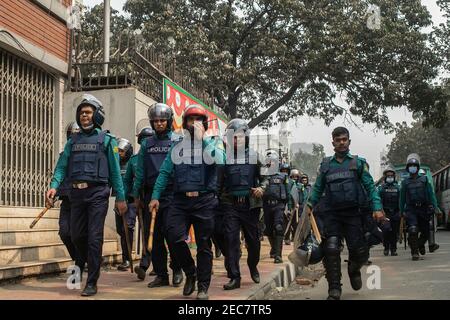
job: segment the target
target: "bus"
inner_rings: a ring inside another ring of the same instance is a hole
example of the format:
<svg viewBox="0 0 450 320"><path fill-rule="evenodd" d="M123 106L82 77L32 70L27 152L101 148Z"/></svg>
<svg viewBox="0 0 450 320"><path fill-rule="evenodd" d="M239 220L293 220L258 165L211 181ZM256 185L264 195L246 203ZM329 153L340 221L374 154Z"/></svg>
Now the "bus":
<svg viewBox="0 0 450 320"><path fill-rule="evenodd" d="M450 230L450 162L449 164L435 172L432 176L434 184L435 191L437 199L438 205L443 215L439 217L438 221L438 225L442 225L448 230Z"/></svg>

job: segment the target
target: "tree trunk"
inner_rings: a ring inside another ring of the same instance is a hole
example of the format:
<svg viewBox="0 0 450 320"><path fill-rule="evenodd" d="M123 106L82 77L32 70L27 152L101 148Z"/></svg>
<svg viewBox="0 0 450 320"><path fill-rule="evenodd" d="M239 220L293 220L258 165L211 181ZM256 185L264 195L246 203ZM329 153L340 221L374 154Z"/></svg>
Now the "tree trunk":
<svg viewBox="0 0 450 320"><path fill-rule="evenodd" d="M255 118L250 121L249 124L249 128L253 128L260 124L260 123L266 119L273 113L290 100L302 83L301 80L297 80L285 94L275 103L262 113Z"/></svg>

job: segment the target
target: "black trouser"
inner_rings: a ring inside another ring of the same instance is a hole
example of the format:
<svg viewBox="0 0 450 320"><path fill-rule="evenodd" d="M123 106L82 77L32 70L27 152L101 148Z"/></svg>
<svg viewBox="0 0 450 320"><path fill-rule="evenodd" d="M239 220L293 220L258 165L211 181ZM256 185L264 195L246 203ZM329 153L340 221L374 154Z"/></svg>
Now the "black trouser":
<svg viewBox="0 0 450 320"><path fill-rule="evenodd" d="M104 226L107 213L110 193L110 189L108 185L101 185L85 188L87 189L72 189L70 194L71 206L71 236L74 243L80 256L80 262L77 264L82 271L86 260L88 264L88 274L87 283L92 284L96 284L100 274L100 270L102 259L102 251L104 235Z"/></svg>
<svg viewBox="0 0 450 320"><path fill-rule="evenodd" d="M398 212L395 214L389 214L386 210L386 215L388 219L389 217L391 229L389 230L383 231L383 243L385 250L396 251L397 249L397 243L399 235L400 234L398 233L403 231L399 230L400 226L400 216Z"/></svg>
<svg viewBox="0 0 450 320"><path fill-rule="evenodd" d="M123 222L123 217L118 214L118 212L115 213L116 230L120 237L120 241L122 250L122 261L124 262L130 260L130 253L128 252L128 248L126 240L125 230ZM133 249L133 238L136 220L136 208L134 204L128 201L128 209L125 215L125 219L127 224L128 230L128 235L130 242L130 248Z"/></svg>
<svg viewBox="0 0 450 320"><path fill-rule="evenodd" d="M272 254L276 257L282 257L282 250L284 234L283 235L284 230L283 225L285 205L287 205L283 202L276 202L270 201L265 200L263 205L264 215L265 229L265 233L268 237L271 245L271 256Z"/></svg>
<svg viewBox="0 0 450 320"><path fill-rule="evenodd" d="M285 202L279 202L276 204L270 204L265 201L263 207L264 213L265 235L270 236L280 235L283 236L283 226L284 218Z"/></svg>
<svg viewBox="0 0 450 320"><path fill-rule="evenodd" d="M417 247L423 247L428 240L430 235L430 220L432 216L429 212L429 209L426 207L419 207L417 208L410 208L405 211L405 216L408 228L409 237L410 241L411 250L416 251L415 244L417 240Z"/></svg>
<svg viewBox="0 0 450 320"><path fill-rule="evenodd" d="M211 238L212 242L216 248L219 248L222 253L224 257L224 265L229 277L229 271L228 248L226 243L224 227L224 209L222 205L220 205L215 208L214 213L215 214L214 221L214 230Z"/></svg>
<svg viewBox="0 0 450 320"><path fill-rule="evenodd" d="M59 235L62 241L66 247L71 258L77 264L79 257L75 245L72 241L70 229L71 211L71 204L70 200L68 196L60 196L61 201L59 220Z"/></svg>
<svg viewBox="0 0 450 320"><path fill-rule="evenodd" d="M197 274L198 290L208 290L211 281L212 261L213 257L212 254L210 241L214 230L214 211L218 203L217 197L212 193L201 194L197 197L188 197L183 194L175 194L173 201L168 213L167 224L168 240L173 246L175 258L179 261L183 270L188 277ZM187 243L188 231L191 225L193 225L197 248L197 269Z"/></svg>
<svg viewBox="0 0 450 320"><path fill-rule="evenodd" d="M155 218L155 222L153 238L153 245L151 254L148 250L148 242L150 233L151 215L148 208L151 199L151 192L146 192L145 194L143 214L142 220L143 220L145 251L140 261L140 267L146 271L152 262L154 271L158 276L167 277L168 275L167 262L167 250L165 244L165 240L167 240L167 218L170 204L173 200L172 197L165 196L160 199L160 206ZM173 253L172 245L167 241L167 243L170 255L170 261L169 266L173 271L177 271L181 270L181 267Z"/></svg>
<svg viewBox="0 0 450 320"><path fill-rule="evenodd" d="M168 277L168 267L167 269L168 252L170 252L170 262L169 267L175 272L181 271L181 266L178 262L174 254L172 245L168 241L168 251L166 246L165 241L167 238L167 232L166 227L169 208L167 206L158 210L155 221L155 228L153 242L152 261L155 273L161 277Z"/></svg>
<svg viewBox="0 0 450 320"><path fill-rule="evenodd" d="M232 279L240 278L240 270L239 266L240 254L240 233L241 227L243 231L248 253L247 264L251 271L255 270L260 258L260 245L258 225L260 208L250 209L248 205L249 204L241 206L237 205L224 204L223 208L225 212L224 221L224 226L225 240L227 244L228 252L228 261L229 268L228 277Z"/></svg>
<svg viewBox="0 0 450 320"><path fill-rule="evenodd" d="M339 214L339 212L327 212L323 214L324 232L325 239L324 248L325 252L324 263L326 271L329 288L340 288L341 272L341 262L340 255L342 239L345 239L349 253L349 268L353 264L352 271L359 270L363 264L367 262L369 255L369 250L367 241L364 235L364 224L365 214L359 214L359 210L356 209L352 212L346 212L346 215Z"/></svg>

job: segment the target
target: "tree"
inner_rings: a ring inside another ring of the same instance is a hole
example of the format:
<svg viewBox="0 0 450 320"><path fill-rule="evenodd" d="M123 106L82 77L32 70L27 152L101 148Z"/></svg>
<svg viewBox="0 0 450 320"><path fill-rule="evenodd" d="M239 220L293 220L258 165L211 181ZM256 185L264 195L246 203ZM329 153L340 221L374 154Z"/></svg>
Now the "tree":
<svg viewBox="0 0 450 320"><path fill-rule="evenodd" d="M440 61L428 43L429 36L420 31L431 24L431 16L420 0L374 0L381 12L381 24L379 28L368 28L367 20L375 16L367 13L369 1L351 0L255 0L251 1L231 0L202 1L197 0L128 0L123 8L130 14L133 28L142 28L144 37L155 47L169 56L176 56L178 67L193 78L213 96L216 104L231 118L240 117L251 119L250 126L273 123L276 111L276 120L283 121L305 114L323 119L328 126L337 115L359 115L364 123L371 122L384 129L392 128L386 113L386 109L406 106L418 116L422 116L425 122L441 125L447 120L442 118L442 98L443 94L440 88L430 86L430 81L435 78ZM335 102L339 94L350 107L343 107Z"/></svg>
<svg viewBox="0 0 450 320"><path fill-rule="evenodd" d="M103 4L98 4L91 8L83 7L81 18L81 38L80 49L85 51L86 55L89 51L93 51L91 57L103 48L103 29L104 23L103 18L104 12L104 8ZM112 8L111 9L111 31L110 29L111 36L110 45L112 54L116 48L118 48L120 41L122 46L124 46L125 38L120 36L124 32L129 32L129 22L124 16L120 15L118 11ZM97 59L102 59L103 55L99 55Z"/></svg>
<svg viewBox="0 0 450 320"><path fill-rule="evenodd" d="M443 64L443 68L448 71L450 71L450 41L449 43L450 35L450 3L447 1L443 1L441 0L437 2L447 21L434 28L434 31L432 35L432 42L436 51L438 52L438 56L442 59Z"/></svg>
<svg viewBox="0 0 450 320"><path fill-rule="evenodd" d="M319 144L313 144L313 149L312 154L304 151L300 149L298 152L293 155L291 163L293 168L297 168L302 172L307 174L310 178L315 177L317 173L317 169L325 155L324 149L323 145Z"/></svg>
<svg viewBox="0 0 450 320"><path fill-rule="evenodd" d="M405 122L396 129L396 134L390 145L388 146L389 150L387 156L390 163L397 164L406 163L407 156L412 153L418 153L421 158L421 162L429 165L433 172L450 163L450 120L443 128L423 127L421 120L413 123L411 127L408 127Z"/></svg>

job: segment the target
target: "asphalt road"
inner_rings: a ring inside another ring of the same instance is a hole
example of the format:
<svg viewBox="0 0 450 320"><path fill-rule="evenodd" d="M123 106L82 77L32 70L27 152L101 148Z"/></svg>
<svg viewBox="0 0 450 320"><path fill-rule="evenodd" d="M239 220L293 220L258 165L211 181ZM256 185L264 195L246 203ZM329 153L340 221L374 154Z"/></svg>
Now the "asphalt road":
<svg viewBox="0 0 450 320"><path fill-rule="evenodd" d="M399 255L395 257L383 255L383 247L380 245L372 248L370 252L373 267L363 267L362 271L363 281L363 288L357 292L351 288L347 272L347 264L343 261L348 257L346 248L342 257L342 299L349 300L405 300L418 299L433 300L450 299L450 231L438 230L436 237L440 249L430 254L426 245L427 253L418 261L412 261L409 248L405 251L402 244L398 249ZM323 264L318 264L305 271L301 278L312 279L320 279L309 285L299 285L296 281L288 288L280 291L275 289L267 296L267 300L303 300L307 299L318 300L326 299L328 287L323 272ZM378 265L380 273L378 290L374 270ZM368 289L367 280L372 288Z"/></svg>

